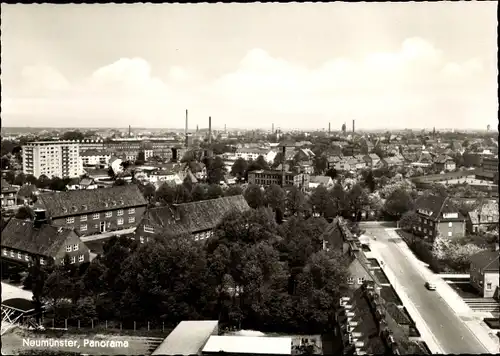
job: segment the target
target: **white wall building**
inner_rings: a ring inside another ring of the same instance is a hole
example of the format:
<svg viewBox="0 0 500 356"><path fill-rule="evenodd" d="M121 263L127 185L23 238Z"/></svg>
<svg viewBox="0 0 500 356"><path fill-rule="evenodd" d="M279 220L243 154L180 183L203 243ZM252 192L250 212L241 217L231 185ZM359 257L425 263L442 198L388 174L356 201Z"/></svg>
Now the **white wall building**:
<svg viewBox="0 0 500 356"><path fill-rule="evenodd" d="M80 153L80 156L84 165L93 165L91 166L100 165L108 165L111 157L111 154L105 151L92 149L91 150L87 150L83 151L83 149Z"/></svg>
<svg viewBox="0 0 500 356"><path fill-rule="evenodd" d="M54 176L62 178L69 177L71 178L78 177L83 174L83 164L79 152L80 148L78 143L69 141L41 141L37 142L30 142L22 146L23 166L23 173L32 175L37 178L44 175L50 178Z"/></svg>

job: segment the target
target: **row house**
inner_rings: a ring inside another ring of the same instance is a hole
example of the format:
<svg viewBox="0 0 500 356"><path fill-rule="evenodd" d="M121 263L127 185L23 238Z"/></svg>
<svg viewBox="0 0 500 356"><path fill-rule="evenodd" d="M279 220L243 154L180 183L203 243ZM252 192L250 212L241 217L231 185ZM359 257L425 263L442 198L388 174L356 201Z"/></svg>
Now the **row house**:
<svg viewBox="0 0 500 356"><path fill-rule="evenodd" d="M260 156L266 157L267 153L269 152L268 150L264 150L260 148L238 148L235 153L236 157L237 158L241 158L247 160L247 161L252 160L256 160Z"/></svg>
<svg viewBox="0 0 500 356"><path fill-rule="evenodd" d="M381 159L377 167L378 168L391 168L400 167L404 165L404 158L401 156L390 156Z"/></svg>
<svg viewBox="0 0 500 356"><path fill-rule="evenodd" d="M87 190L76 190L63 192L40 194L34 206L45 211L50 225L73 228L81 235L90 235L132 228L136 227L148 204L136 184L127 185Z"/></svg>
<svg viewBox="0 0 500 356"><path fill-rule="evenodd" d="M11 206L13 206L17 204L17 196L19 189L19 188L10 184L6 181L2 179L1 184L0 202L2 207Z"/></svg>
<svg viewBox="0 0 500 356"><path fill-rule="evenodd" d="M498 228L499 220L499 207L498 200L485 200L480 203L478 207L472 211L468 212L466 224L466 229L468 233L476 233L489 231Z"/></svg>
<svg viewBox="0 0 500 356"><path fill-rule="evenodd" d="M94 149L90 150L80 151L80 155L82 162L84 166L107 166L111 157L110 153L104 150L97 150Z"/></svg>
<svg viewBox="0 0 500 356"><path fill-rule="evenodd" d="M430 195L424 195L417 198L415 202L415 206L419 221L413 228L415 234L423 236L432 240L439 235L451 238L464 236L466 223L465 218L460 212L458 208L449 197L445 197Z"/></svg>
<svg viewBox="0 0 500 356"><path fill-rule="evenodd" d="M53 263L59 264L63 262L66 255L68 255L70 264L78 264L90 261L90 252L88 248L81 240L79 236L74 229L58 226L48 224L43 211L35 211L36 217L34 221L11 218L2 231L1 247L2 253L2 259L28 265L32 263L36 260L42 265Z"/></svg>
<svg viewBox="0 0 500 356"><path fill-rule="evenodd" d="M194 240L204 240L213 236L214 230L217 226L228 213L238 211L243 212L251 209L242 195L232 196L187 203L149 209L141 220L135 233L135 238L139 239L141 243L149 241L152 236L160 234L167 236L172 236L186 234L192 235Z"/></svg>
<svg viewBox="0 0 500 356"><path fill-rule="evenodd" d="M380 158L377 154L373 153L369 153L369 154L363 156L363 160L365 161L367 167L372 168L377 167L380 161Z"/></svg>
<svg viewBox="0 0 500 356"><path fill-rule="evenodd" d="M248 184L255 184L263 186L269 186L275 184L281 186L283 185L283 174L284 176L284 186L286 187L293 186L304 189L308 187L309 185L310 178L309 174L287 171L283 172L279 170L258 170L254 171L248 172Z"/></svg>

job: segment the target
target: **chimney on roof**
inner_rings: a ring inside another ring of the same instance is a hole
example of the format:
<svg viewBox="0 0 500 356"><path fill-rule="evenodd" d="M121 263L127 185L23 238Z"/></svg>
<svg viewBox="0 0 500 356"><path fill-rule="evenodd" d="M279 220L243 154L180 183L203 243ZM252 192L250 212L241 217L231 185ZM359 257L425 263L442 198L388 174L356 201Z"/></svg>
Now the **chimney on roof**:
<svg viewBox="0 0 500 356"><path fill-rule="evenodd" d="M35 215L34 220L34 227L36 228L40 228L42 225L47 223L46 210L39 208L38 208L34 210Z"/></svg>
<svg viewBox="0 0 500 356"><path fill-rule="evenodd" d="M209 116L209 131L208 135L209 135L208 139L208 143L211 144L212 140L212 129L211 116Z"/></svg>

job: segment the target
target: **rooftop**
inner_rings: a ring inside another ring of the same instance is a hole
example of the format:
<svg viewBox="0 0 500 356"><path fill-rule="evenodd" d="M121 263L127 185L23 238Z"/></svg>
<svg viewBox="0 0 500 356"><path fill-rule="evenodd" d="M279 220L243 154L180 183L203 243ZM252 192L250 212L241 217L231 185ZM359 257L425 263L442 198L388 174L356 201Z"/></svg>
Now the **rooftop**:
<svg viewBox="0 0 500 356"><path fill-rule="evenodd" d="M224 336L212 335L209 339L203 349L203 352L211 352L216 353L223 352L228 353L251 354L282 355L290 355L292 352L292 337L273 337L251 336Z"/></svg>

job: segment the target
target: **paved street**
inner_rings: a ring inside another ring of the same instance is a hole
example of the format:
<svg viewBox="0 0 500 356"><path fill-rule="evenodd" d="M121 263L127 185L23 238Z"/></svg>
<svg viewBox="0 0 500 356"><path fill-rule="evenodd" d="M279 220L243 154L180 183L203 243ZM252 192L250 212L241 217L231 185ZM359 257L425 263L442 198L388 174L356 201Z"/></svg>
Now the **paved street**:
<svg viewBox="0 0 500 356"><path fill-rule="evenodd" d="M394 273L397 280L396 291L403 288L408 296L415 306L442 349L443 353L450 354L480 354L488 352L474 335L441 297L437 292L429 291L424 286L426 281L419 271L415 269L414 265L402 251L384 228L367 228L367 236L375 236L377 240L371 242L373 249L377 250L383 261Z"/></svg>

